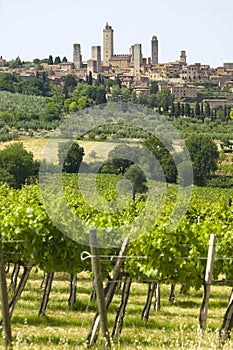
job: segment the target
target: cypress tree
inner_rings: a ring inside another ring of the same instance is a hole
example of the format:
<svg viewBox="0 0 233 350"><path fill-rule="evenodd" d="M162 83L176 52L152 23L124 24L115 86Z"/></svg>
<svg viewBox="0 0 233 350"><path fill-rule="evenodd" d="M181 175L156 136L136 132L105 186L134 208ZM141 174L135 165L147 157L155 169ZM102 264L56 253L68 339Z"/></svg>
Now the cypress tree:
<svg viewBox="0 0 233 350"><path fill-rule="evenodd" d="M206 103L205 109L205 113L207 117L210 117L211 113L210 107L209 103Z"/></svg>
<svg viewBox="0 0 233 350"><path fill-rule="evenodd" d="M177 102L175 106L175 116L176 118L180 116L180 102Z"/></svg>
<svg viewBox="0 0 233 350"><path fill-rule="evenodd" d="M189 103L185 103L184 110L184 114L188 117L190 117L190 104Z"/></svg>
<svg viewBox="0 0 233 350"><path fill-rule="evenodd" d="M53 59L52 55L49 55L48 61L48 65L53 65Z"/></svg>
<svg viewBox="0 0 233 350"><path fill-rule="evenodd" d="M171 113L170 111L172 117L173 116L175 115L175 107L174 102L172 102L171 107Z"/></svg>
<svg viewBox="0 0 233 350"><path fill-rule="evenodd" d="M61 60L59 56L57 56L56 58L55 56L54 64L60 64L61 62Z"/></svg>
<svg viewBox="0 0 233 350"><path fill-rule="evenodd" d="M196 102L195 107L195 116L199 118L201 113L200 106L198 102Z"/></svg>
<svg viewBox="0 0 233 350"><path fill-rule="evenodd" d="M93 84L93 80L92 73L93 72L89 71L88 80L87 78L88 85L92 85Z"/></svg>
<svg viewBox="0 0 233 350"><path fill-rule="evenodd" d="M185 114L184 103L182 103L181 106L181 113L180 113L183 117Z"/></svg>

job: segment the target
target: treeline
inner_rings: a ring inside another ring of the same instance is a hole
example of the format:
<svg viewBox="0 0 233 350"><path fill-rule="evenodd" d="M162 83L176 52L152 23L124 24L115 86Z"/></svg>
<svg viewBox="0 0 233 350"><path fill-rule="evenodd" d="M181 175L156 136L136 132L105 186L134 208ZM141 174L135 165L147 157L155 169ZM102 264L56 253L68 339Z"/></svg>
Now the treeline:
<svg viewBox="0 0 233 350"><path fill-rule="evenodd" d="M15 74L7 73L0 73L0 91L7 91L13 93L18 93L30 95L45 96L51 96L52 94L52 88L50 84L46 81L46 74L42 75L42 78L35 77L31 77L28 79L23 78L20 76Z"/></svg>
<svg viewBox="0 0 233 350"><path fill-rule="evenodd" d="M198 126L198 132L208 132L212 133L217 132L219 137L220 131L225 137L226 129L219 131L219 125L228 123L228 128L231 128L231 120L233 116L232 108L225 106L212 109L208 103L198 102L175 102L174 96L169 89L158 90L158 82L151 80L149 94L142 92L138 93L134 90L123 85L119 75L114 79L105 79L100 73L95 81L90 72L84 81L79 81L72 75L68 75L63 78L59 87L48 82L45 73L39 76L25 80L21 77L14 74L4 73L0 73L0 128L4 128L5 131L0 132L5 135L2 140L7 140L16 136L16 133L6 132L7 128L32 132L43 130L53 130L68 115L91 106L101 104L108 102L131 103L146 106L153 109L159 113L167 116L175 125L186 133L195 132L196 127L191 124L203 124L203 128ZM143 137L140 133L132 134L131 130L124 128L124 130L117 128L117 137ZM102 140L113 132L101 127L94 131L95 135L99 135Z"/></svg>

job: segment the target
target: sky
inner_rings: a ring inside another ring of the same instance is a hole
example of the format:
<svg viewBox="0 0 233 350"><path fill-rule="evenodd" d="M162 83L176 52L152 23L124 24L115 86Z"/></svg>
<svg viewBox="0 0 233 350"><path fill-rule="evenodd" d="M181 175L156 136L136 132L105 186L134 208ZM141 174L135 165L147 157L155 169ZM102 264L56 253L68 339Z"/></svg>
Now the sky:
<svg viewBox="0 0 233 350"><path fill-rule="evenodd" d="M53 57L60 56L61 60L65 55L69 61L73 60L73 43L80 43L83 60L91 59L91 45L102 45L102 32L106 22L114 28L114 54L123 54L129 52L129 47L137 42L142 44L143 57L151 57L150 41L153 35L158 36L159 46L159 63L171 62L179 59L181 49L186 51L188 64L199 62L203 64L208 64L212 67L222 66L224 62L233 62L233 0L146 0L142 1L134 0L54 0L0 0L0 56L8 60L13 59L19 56L24 61L48 57L51 53Z"/></svg>

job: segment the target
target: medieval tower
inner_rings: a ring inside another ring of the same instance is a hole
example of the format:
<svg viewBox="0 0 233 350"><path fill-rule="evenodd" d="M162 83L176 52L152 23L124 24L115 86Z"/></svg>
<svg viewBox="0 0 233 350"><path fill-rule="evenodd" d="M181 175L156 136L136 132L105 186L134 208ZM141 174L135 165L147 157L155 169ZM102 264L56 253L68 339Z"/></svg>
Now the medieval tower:
<svg viewBox="0 0 233 350"><path fill-rule="evenodd" d="M92 46L91 50L92 54L92 60L95 61L96 61L96 73L100 73L101 71L101 46Z"/></svg>
<svg viewBox="0 0 233 350"><path fill-rule="evenodd" d="M142 49L141 44L134 44L131 48L132 60L134 64L134 75L138 75L140 74L140 70L142 63Z"/></svg>
<svg viewBox="0 0 233 350"><path fill-rule="evenodd" d="M104 66L108 66L109 64L109 59L111 59L113 55L114 50L113 33L114 32L111 26L107 25L109 24L107 23L103 31L103 64Z"/></svg>
<svg viewBox="0 0 233 350"><path fill-rule="evenodd" d="M81 45L79 44L74 44L73 47L73 61L75 68L75 69L79 69L82 68L82 60L81 49Z"/></svg>
<svg viewBox="0 0 233 350"><path fill-rule="evenodd" d="M154 64L158 64L158 41L157 36L153 36L151 42L151 63Z"/></svg>
<svg viewBox="0 0 233 350"><path fill-rule="evenodd" d="M181 51L180 58L180 62L184 63L185 65L186 61L186 51Z"/></svg>

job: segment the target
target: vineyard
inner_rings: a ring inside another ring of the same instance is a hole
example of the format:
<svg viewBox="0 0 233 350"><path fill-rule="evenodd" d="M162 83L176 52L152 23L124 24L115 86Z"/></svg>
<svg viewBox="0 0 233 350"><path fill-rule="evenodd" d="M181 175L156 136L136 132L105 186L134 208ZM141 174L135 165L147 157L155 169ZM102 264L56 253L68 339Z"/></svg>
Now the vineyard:
<svg viewBox="0 0 233 350"><path fill-rule="evenodd" d="M166 230L177 196L177 187L170 185L168 189L165 203L160 214L148 230L130 242L124 264L124 269L117 278L121 281L122 286L117 293L109 307L110 313L117 309L117 301L127 286L131 301L134 294L136 298L144 298L144 310L142 304L142 318L146 328L151 327L151 338L161 326L160 313L155 316L152 310L150 294L154 294L156 286L161 285L161 290L167 295L171 285L177 285L176 293L179 294L179 285L189 299L190 293L201 296L210 234L216 234L217 240L213 277L213 284L217 286L232 286L233 267L232 262L232 228L233 210L231 206L232 189L215 189L194 187L190 204L186 213L175 230L170 232ZM3 185L0 189L0 222L5 263L10 266L7 275L10 300L9 309L13 327L13 336L16 342L15 324L19 328L19 318L24 318L22 309L20 317L18 312L22 298L25 298L25 312L33 302L34 287L38 290L38 283L44 287L40 291L40 305L35 313L27 317L27 326L38 324L38 312L41 316L42 324L46 324L48 320L46 315L50 313L50 302L53 291L52 281L60 276L70 276L70 292L67 284L64 288L69 295L69 306L73 311L68 310L63 305L64 324L69 324L68 314L76 310L83 311L87 302L87 289L91 295L91 259L80 259L83 251L89 252L89 247L79 244L81 231L74 237L75 241L62 234L54 225L46 212L42 196L37 185L26 186L19 190L15 190ZM125 227L136 220L145 207L147 196L137 197L135 201L127 201L125 207L112 212L100 207L96 208L93 200L92 206L86 202L84 192L88 185L81 192L75 175L64 175L63 182L65 194L73 213L89 226L107 230L110 240L115 227ZM98 175L96 182L98 195L111 206L115 202L117 194L117 182L119 177L111 175ZM111 280L111 274L120 248L102 248L100 252L102 269L106 283L116 283ZM89 311L88 317L83 314L76 321L76 341L84 345L88 330L79 338L79 328L85 318L89 318ZM129 326L131 320L126 318L129 312L126 305L126 314L122 331ZM78 286L76 295L77 276L83 276L84 272L86 277ZM223 324L223 316L213 327L214 332ZM140 323L140 311L135 310L138 319L133 321L134 326ZM167 339L167 348L174 348L174 340ZM56 323L55 315L59 305L55 306L53 297L54 326ZM21 325L22 343L26 341L24 334L25 325ZM199 304L195 302L195 313L198 318ZM218 287L217 291L226 293L226 287ZM91 302L91 318L95 309L94 302ZM145 342L149 348L146 338L140 336L141 342ZM228 294L222 302L227 307ZM185 306L186 301L178 294L177 301L181 298ZM169 324L164 324L164 329L169 331ZM133 288L134 283L139 284L135 292ZM74 337L66 342L74 344ZM33 337L29 336L29 343L33 343ZM62 286L59 298L63 298ZM131 344L128 349L138 348ZM170 294L170 302L175 298ZM48 334L48 342L53 338ZM199 328L197 318L195 327ZM155 320L150 323L150 316ZM52 320L51 315L48 326ZM127 237L127 229L124 233ZM53 331L49 328L48 333Z"/></svg>

